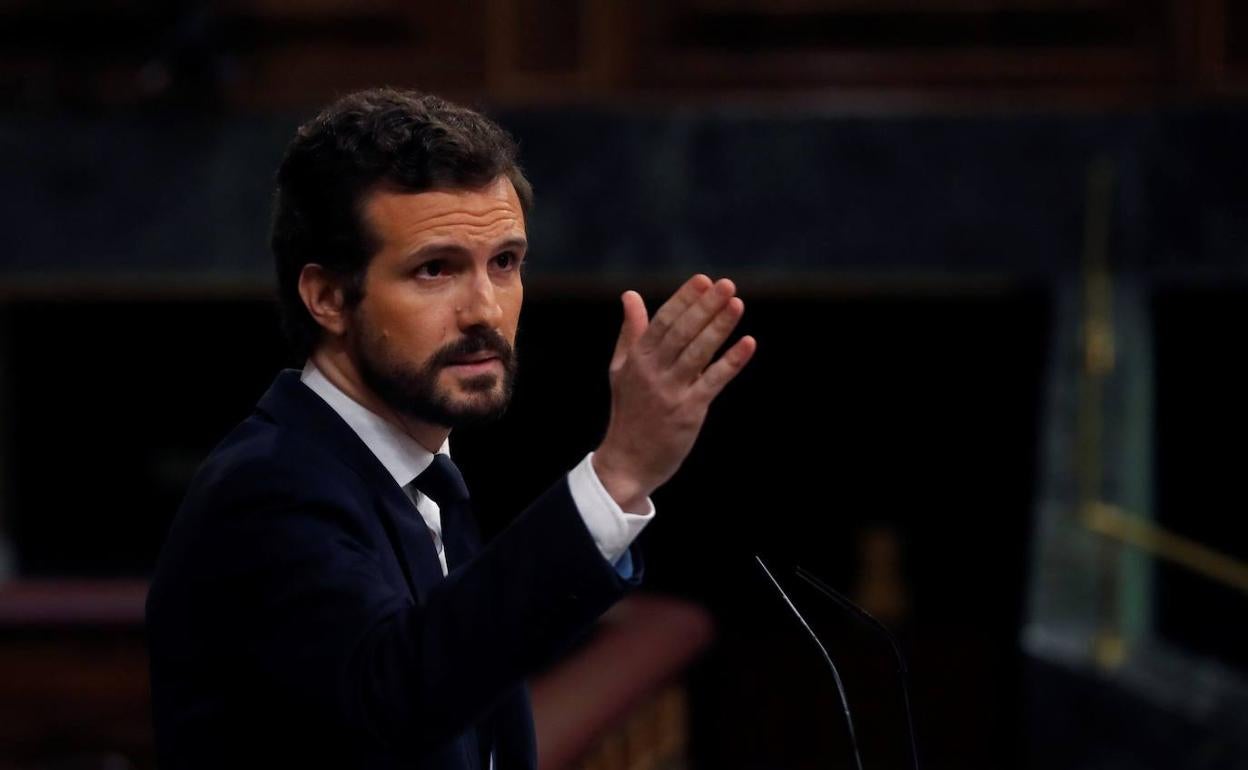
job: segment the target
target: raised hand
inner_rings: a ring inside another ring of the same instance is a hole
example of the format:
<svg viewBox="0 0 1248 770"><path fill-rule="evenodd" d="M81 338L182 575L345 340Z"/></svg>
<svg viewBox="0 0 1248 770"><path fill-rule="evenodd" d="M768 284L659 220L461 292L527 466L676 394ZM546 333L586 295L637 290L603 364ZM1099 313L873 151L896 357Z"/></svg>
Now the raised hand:
<svg viewBox="0 0 1248 770"><path fill-rule="evenodd" d="M712 358L742 318L744 306L731 279L712 280L701 273L690 278L649 320L642 297L632 290L623 295L624 320L609 369L612 397L611 415L606 436L593 457L594 468L608 492L624 511L643 511L645 498L672 477L689 453L703 425L710 403L749 361L756 349L756 340L745 335L712 364Z"/></svg>

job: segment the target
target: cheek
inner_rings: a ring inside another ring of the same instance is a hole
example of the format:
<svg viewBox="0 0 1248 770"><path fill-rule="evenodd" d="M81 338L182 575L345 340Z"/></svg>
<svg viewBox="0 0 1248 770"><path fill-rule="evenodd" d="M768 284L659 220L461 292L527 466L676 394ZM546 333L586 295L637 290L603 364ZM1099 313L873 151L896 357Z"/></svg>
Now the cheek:
<svg viewBox="0 0 1248 770"><path fill-rule="evenodd" d="M402 327L411 338L436 339L454 326L454 314L450 302L444 297L426 294L404 286L398 293L392 306L391 320Z"/></svg>
<svg viewBox="0 0 1248 770"><path fill-rule="evenodd" d="M441 322L435 322L431 321L425 325L416 324L411 328L408 340L408 349L413 358L419 359L423 362L448 343L452 341L454 336L447 325Z"/></svg>
<svg viewBox="0 0 1248 770"><path fill-rule="evenodd" d="M423 363L439 349L453 339L453 325L444 314L430 312L429 308L395 305L388 308L384 316L376 317L373 331L375 338L395 355L415 364Z"/></svg>
<svg viewBox="0 0 1248 770"><path fill-rule="evenodd" d="M510 293L499 302L502 306L504 317L504 325L510 341L514 342L514 340L522 307L523 299L523 289L517 289L514 293Z"/></svg>

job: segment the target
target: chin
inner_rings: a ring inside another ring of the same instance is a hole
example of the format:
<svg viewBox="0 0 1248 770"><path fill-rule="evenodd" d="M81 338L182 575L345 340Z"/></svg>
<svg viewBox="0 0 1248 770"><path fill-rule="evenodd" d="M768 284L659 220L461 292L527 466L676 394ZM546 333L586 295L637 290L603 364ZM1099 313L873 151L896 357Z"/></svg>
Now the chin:
<svg viewBox="0 0 1248 770"><path fill-rule="evenodd" d="M469 377L459 377L448 373L440 380L438 391L435 397L454 428L488 424L500 418L508 409L511 394L505 376L493 373L487 373Z"/></svg>
<svg viewBox="0 0 1248 770"><path fill-rule="evenodd" d="M466 381L452 391L450 397L445 400L457 413L487 414L506 408L509 400L498 377L489 376L482 378L477 378L477 382Z"/></svg>
<svg viewBox="0 0 1248 770"><path fill-rule="evenodd" d="M446 427L453 429L479 427L493 424L503 417L509 405L504 401L492 399L488 401L477 399L471 401L457 400L447 422Z"/></svg>
<svg viewBox="0 0 1248 770"><path fill-rule="evenodd" d="M502 380L497 374L484 374L457 380L456 390L470 397L486 394L492 396L501 395L502 387Z"/></svg>

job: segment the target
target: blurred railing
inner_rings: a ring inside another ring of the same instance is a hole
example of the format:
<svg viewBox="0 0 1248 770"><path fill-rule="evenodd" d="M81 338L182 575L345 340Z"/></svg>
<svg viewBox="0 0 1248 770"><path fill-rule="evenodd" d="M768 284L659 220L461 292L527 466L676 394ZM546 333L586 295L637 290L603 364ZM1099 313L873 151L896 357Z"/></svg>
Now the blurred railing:
<svg viewBox="0 0 1248 770"><path fill-rule="evenodd" d="M154 766L149 677L143 627L144 581L16 581L0 584L0 718L0 770L143 770ZM668 770L685 766L687 734L682 672L710 642L712 631L708 614L693 604L657 596L637 595L624 599L604 617L588 640L560 662L530 680L542 769L626 767L638 770Z"/></svg>

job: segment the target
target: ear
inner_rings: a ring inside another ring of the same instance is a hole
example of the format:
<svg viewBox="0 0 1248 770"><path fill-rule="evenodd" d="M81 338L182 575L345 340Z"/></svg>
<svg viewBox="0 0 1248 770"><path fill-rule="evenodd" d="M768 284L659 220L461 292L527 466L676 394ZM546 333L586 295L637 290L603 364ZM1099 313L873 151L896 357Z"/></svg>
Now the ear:
<svg viewBox="0 0 1248 770"><path fill-rule="evenodd" d="M347 328L348 321L344 298L344 292L341 285L343 279L318 264L309 263L303 267L299 276L298 291L308 312L327 333L337 336L344 334Z"/></svg>

